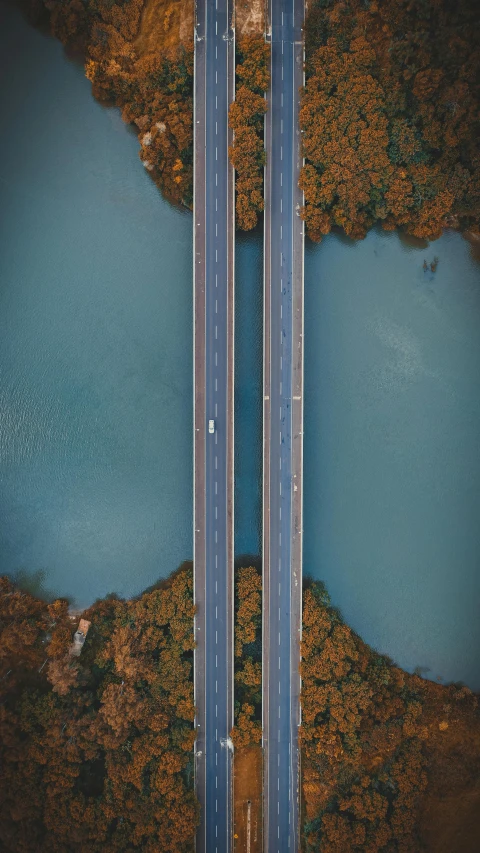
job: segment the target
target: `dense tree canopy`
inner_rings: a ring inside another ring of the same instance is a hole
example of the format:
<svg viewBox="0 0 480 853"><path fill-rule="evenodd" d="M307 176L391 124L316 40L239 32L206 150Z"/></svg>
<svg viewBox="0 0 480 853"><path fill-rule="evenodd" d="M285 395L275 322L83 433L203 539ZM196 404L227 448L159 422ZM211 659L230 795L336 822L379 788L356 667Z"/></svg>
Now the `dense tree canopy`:
<svg viewBox="0 0 480 853"><path fill-rule="evenodd" d="M231 105L229 113L229 123L234 132L234 140L229 152L231 161L236 171L236 216L237 226L242 230L251 230L256 226L259 214L264 210L263 185L263 171L265 163L265 154L263 137L264 117L266 106L264 95L269 85L269 63L270 49L263 38L249 37L242 39L237 46L238 59L236 67L237 85L235 102Z"/></svg>
<svg viewBox="0 0 480 853"><path fill-rule="evenodd" d="M192 850L198 810L193 791L193 602L191 569L183 569L160 588L127 602L113 597L97 602L84 615L92 622L80 659L68 654L74 629L64 600L48 605L13 587L7 579L0 579L0 845L4 853L64 853L136 850L175 853Z"/></svg>
<svg viewBox="0 0 480 853"><path fill-rule="evenodd" d="M124 120L136 126L141 146L140 156L145 167L169 200L191 206L193 199L193 24L184 43L177 40L173 45L169 36L169 22L174 3L167 9L164 21L155 21L154 33L148 31L152 26L150 16L145 23L146 33L142 33L142 19L149 0L128 0L118 3L107 0L41 0L48 10L51 32L70 49L82 52L85 57L86 74L92 84L93 92L98 99L121 108ZM40 0L25 0L33 11L38 11ZM161 3L153 11L154 17L161 13Z"/></svg>
<svg viewBox="0 0 480 853"><path fill-rule="evenodd" d="M435 239L445 226L480 227L480 27L477 0L371 0L312 0L306 22L306 86L302 98L300 118L306 162L300 179L306 202L303 214L309 235L317 241L334 226L339 226L353 238L361 238L377 220L388 230L401 227L416 237Z"/></svg>
<svg viewBox="0 0 480 853"><path fill-rule="evenodd" d="M343 622L338 612L332 608L322 583L312 583L304 590L303 605L302 671L302 724L301 728L305 850L309 853L416 853L426 849L420 833L421 813L431 788L443 774L451 797L464 785L474 785L480 771L480 722L477 697L466 688L442 686L405 673L368 647Z"/></svg>
<svg viewBox="0 0 480 853"><path fill-rule="evenodd" d="M262 656L261 636L262 598L261 592L262 582L261 574L253 567L239 569L236 574L235 583L235 645L234 652L235 674L235 725L232 735L236 747L261 743L261 716L262 696L261 692L262 670L261 660Z"/></svg>

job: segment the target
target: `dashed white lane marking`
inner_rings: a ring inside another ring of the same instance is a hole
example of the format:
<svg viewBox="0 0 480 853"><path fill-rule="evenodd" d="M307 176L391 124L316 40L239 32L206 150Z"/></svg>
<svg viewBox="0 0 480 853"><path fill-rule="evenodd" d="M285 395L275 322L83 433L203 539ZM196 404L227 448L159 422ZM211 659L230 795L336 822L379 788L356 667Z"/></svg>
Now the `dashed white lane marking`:
<svg viewBox="0 0 480 853"><path fill-rule="evenodd" d="M278 662L278 668L280 671L281 667L281 659L279 655ZM279 709L279 716L280 714L280 707Z"/></svg>
<svg viewBox="0 0 480 853"><path fill-rule="evenodd" d="M215 253L216 262L218 262L218 251L216 248Z"/></svg>
<svg viewBox="0 0 480 853"><path fill-rule="evenodd" d="M217 213L218 211L218 199L216 198L215 203L215 207Z"/></svg>
<svg viewBox="0 0 480 853"><path fill-rule="evenodd" d="M217 654L215 655L216 667L218 667L218 658Z"/></svg>
<svg viewBox="0 0 480 853"><path fill-rule="evenodd" d="M279 487L280 491L280 495L281 495L282 487L280 482Z"/></svg>
<svg viewBox="0 0 480 853"><path fill-rule="evenodd" d="M283 186L283 173L282 172L280 177L281 179L281 186Z"/></svg>
<svg viewBox="0 0 480 853"><path fill-rule="evenodd" d="M217 393L218 389L218 380L216 377L215 382L215 390Z"/></svg>
<svg viewBox="0 0 480 853"><path fill-rule="evenodd" d="M282 513L282 509L280 505L279 510L279 517L281 521Z"/></svg>
<svg viewBox="0 0 480 853"><path fill-rule="evenodd" d="M278 632L278 643L279 647L281 643L280 635L280 632Z"/></svg>
<svg viewBox="0 0 480 853"><path fill-rule="evenodd" d="M218 150L217 146L215 150L216 156L216 160L218 160Z"/></svg>
<svg viewBox="0 0 480 853"><path fill-rule="evenodd" d="M279 443L281 444L282 435L280 430L279 437Z"/></svg>
<svg viewBox="0 0 480 853"><path fill-rule="evenodd" d="M281 160L283 160L283 146L281 146L280 149Z"/></svg>
<svg viewBox="0 0 480 853"><path fill-rule="evenodd" d="M219 507L215 506L215 519L219 518L218 517L218 508Z"/></svg>
<svg viewBox="0 0 480 853"><path fill-rule="evenodd" d="M218 633L216 629L215 634L215 641L217 645L218 643Z"/></svg>
<svg viewBox="0 0 480 853"><path fill-rule="evenodd" d="M218 593L218 583L219 582L215 581L215 591L217 595Z"/></svg>
<svg viewBox="0 0 480 853"><path fill-rule="evenodd" d="M280 395L282 395L282 382L280 382Z"/></svg>
<svg viewBox="0 0 480 853"><path fill-rule="evenodd" d="M218 224L216 223L215 228L215 232L217 238L218 236Z"/></svg>
<svg viewBox="0 0 480 853"><path fill-rule="evenodd" d="M215 457L215 469L217 469L218 465L218 457Z"/></svg>
<svg viewBox="0 0 480 853"><path fill-rule="evenodd" d="M218 302L216 298L215 303L215 313L218 313Z"/></svg>
<svg viewBox="0 0 480 853"><path fill-rule="evenodd" d="M281 134L283 134L283 119L281 119ZM282 98L283 100L283 95Z"/></svg>
<svg viewBox="0 0 480 853"><path fill-rule="evenodd" d="M281 94L281 105L283 108L283 91Z"/></svg>
<svg viewBox="0 0 480 853"><path fill-rule="evenodd" d="M215 103L217 109L218 107L218 96L215 96Z"/></svg>
<svg viewBox="0 0 480 853"><path fill-rule="evenodd" d="M280 203L280 211L282 214L283 210L283 201L281 198Z"/></svg>
<svg viewBox="0 0 480 853"><path fill-rule="evenodd" d="M218 717L218 705L215 706L216 712L216 717Z"/></svg>
<svg viewBox="0 0 480 853"><path fill-rule="evenodd" d="M215 555L215 567L218 568L218 555Z"/></svg>
<svg viewBox="0 0 480 853"><path fill-rule="evenodd" d="M283 319L283 306L281 303L280 310L281 319Z"/></svg>
<svg viewBox="0 0 480 853"><path fill-rule="evenodd" d="M216 71L215 73L216 83L218 83L218 72Z"/></svg>
<svg viewBox="0 0 480 853"><path fill-rule="evenodd" d="M216 402L215 407L215 417L219 416L218 415L218 405Z"/></svg>
<svg viewBox="0 0 480 853"><path fill-rule="evenodd" d="M215 352L215 366L218 366L218 354L219 353Z"/></svg>
<svg viewBox="0 0 480 853"><path fill-rule="evenodd" d="M215 495L217 495L218 489L218 484L219 483L215 482Z"/></svg>
<svg viewBox="0 0 480 853"><path fill-rule="evenodd" d="M218 693L218 682L216 679L215 683L216 693Z"/></svg>
<svg viewBox="0 0 480 853"><path fill-rule="evenodd" d="M215 175L215 181L217 187L218 185L218 174Z"/></svg>
<svg viewBox="0 0 480 853"><path fill-rule="evenodd" d="M218 21L216 21L216 34L218 34Z"/></svg>
<svg viewBox="0 0 480 853"><path fill-rule="evenodd" d="M215 133L218 134L218 124L216 120L215 125Z"/></svg>
<svg viewBox="0 0 480 853"><path fill-rule="evenodd" d="M215 326L215 339L217 339L218 333L218 328L219 327Z"/></svg>
<svg viewBox="0 0 480 853"><path fill-rule="evenodd" d="M279 544L281 548L281 531L279 534Z"/></svg>
<svg viewBox="0 0 480 853"><path fill-rule="evenodd" d="M218 533L219 532L215 531L215 543L219 542L218 541Z"/></svg>
<svg viewBox="0 0 480 853"><path fill-rule="evenodd" d="M282 240L283 238L283 227L281 224L280 229L280 234Z"/></svg>

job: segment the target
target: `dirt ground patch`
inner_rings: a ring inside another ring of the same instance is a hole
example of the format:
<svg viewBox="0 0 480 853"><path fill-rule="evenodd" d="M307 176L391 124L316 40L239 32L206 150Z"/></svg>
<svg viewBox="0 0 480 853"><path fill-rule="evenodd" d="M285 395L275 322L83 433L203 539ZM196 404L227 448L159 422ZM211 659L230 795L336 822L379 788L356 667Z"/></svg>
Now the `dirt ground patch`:
<svg viewBox="0 0 480 853"><path fill-rule="evenodd" d="M142 15L139 32L135 42L135 47L140 55L161 51L166 55L174 53L180 44L187 46L193 44L194 8L194 0L147 0Z"/></svg>
<svg viewBox="0 0 480 853"><path fill-rule="evenodd" d="M262 751L260 746L239 748L235 750L234 765L234 848L235 853L262 853ZM248 839L248 822L251 826ZM250 810L250 823L248 820Z"/></svg>
<svg viewBox="0 0 480 853"><path fill-rule="evenodd" d="M264 32L265 20L264 21L265 9L265 0L237 0L236 5L236 37L240 38L244 36L262 36Z"/></svg>
<svg viewBox="0 0 480 853"><path fill-rule="evenodd" d="M429 782L422 805L419 830L428 853L480 853L480 719L456 714L452 708L448 729L442 731L437 722L428 741L430 747Z"/></svg>

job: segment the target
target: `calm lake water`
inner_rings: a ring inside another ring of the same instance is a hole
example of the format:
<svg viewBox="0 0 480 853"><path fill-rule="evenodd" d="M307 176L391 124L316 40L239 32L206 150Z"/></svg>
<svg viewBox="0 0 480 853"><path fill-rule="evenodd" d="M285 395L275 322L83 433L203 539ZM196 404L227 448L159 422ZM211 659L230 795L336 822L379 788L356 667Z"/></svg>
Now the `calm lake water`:
<svg viewBox="0 0 480 853"><path fill-rule="evenodd" d="M398 236L374 231L357 245L331 235L316 247L309 244L306 251L305 528L304 571L325 581L334 603L340 607L347 622L371 645L394 658L405 669L420 667L429 677L463 681L480 690L480 269L466 240L451 231L425 249L403 243ZM435 275L423 274L423 260L431 261L436 255L440 261Z"/></svg>
<svg viewBox="0 0 480 853"><path fill-rule="evenodd" d="M0 98L3 132L0 137L1 238L0 255L0 573L24 571L38 590L71 596L80 607L113 590L125 596L136 594L192 556L192 224L190 212L181 213L165 202L139 162L137 137L124 126L118 111L104 108L94 101L80 65L68 61L60 44L29 27L16 10L0 5L0 71L3 82Z"/></svg>
<svg viewBox="0 0 480 853"><path fill-rule="evenodd" d="M169 207L140 165L136 137L123 125L118 111L101 107L92 98L81 67L67 60L61 45L30 28L13 9L0 5L0 70L8 83L0 95L4 132L0 138L1 237L0 246L0 573L21 573L37 590L71 596L80 607L113 590L127 596L137 593L192 557L192 216ZM358 245L332 235L306 250L305 572L325 581L334 602L361 637L406 668L480 687L480 335L480 271L465 240L452 232L428 247L409 246L396 236L374 232ZM236 332L235 471L236 554L259 554L261 529L262 237L236 236ZM423 274L422 263L440 258L435 276Z"/></svg>

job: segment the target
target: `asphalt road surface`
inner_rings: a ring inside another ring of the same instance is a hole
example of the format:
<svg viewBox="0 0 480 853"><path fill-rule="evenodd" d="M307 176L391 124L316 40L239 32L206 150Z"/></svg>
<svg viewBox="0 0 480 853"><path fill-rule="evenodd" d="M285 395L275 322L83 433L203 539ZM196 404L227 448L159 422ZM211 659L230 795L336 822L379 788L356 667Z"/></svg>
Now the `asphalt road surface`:
<svg viewBox="0 0 480 853"><path fill-rule="evenodd" d="M194 446L194 525L194 593L196 605L195 700L197 709L196 788L201 808L201 822L197 836L197 853L227 853L231 849L232 785L232 756L228 740L233 721L233 383L234 221L233 171L228 161L228 146L231 141L228 126L228 107L234 91L234 42L231 27L231 0L196 0L195 71L194 277L195 325L194 360L195 429ZM207 431L210 418L215 424L214 434Z"/></svg>
<svg viewBox="0 0 480 853"><path fill-rule="evenodd" d="M303 199L297 186L300 166L298 115L298 89L303 83L303 0L270 0L271 78L266 125L267 168L265 177L264 388L264 511L263 574L264 588L263 637L264 842L264 853L296 853L300 850L299 829L299 768L298 727L299 723L302 543L303 366L303 225L297 213Z"/></svg>

